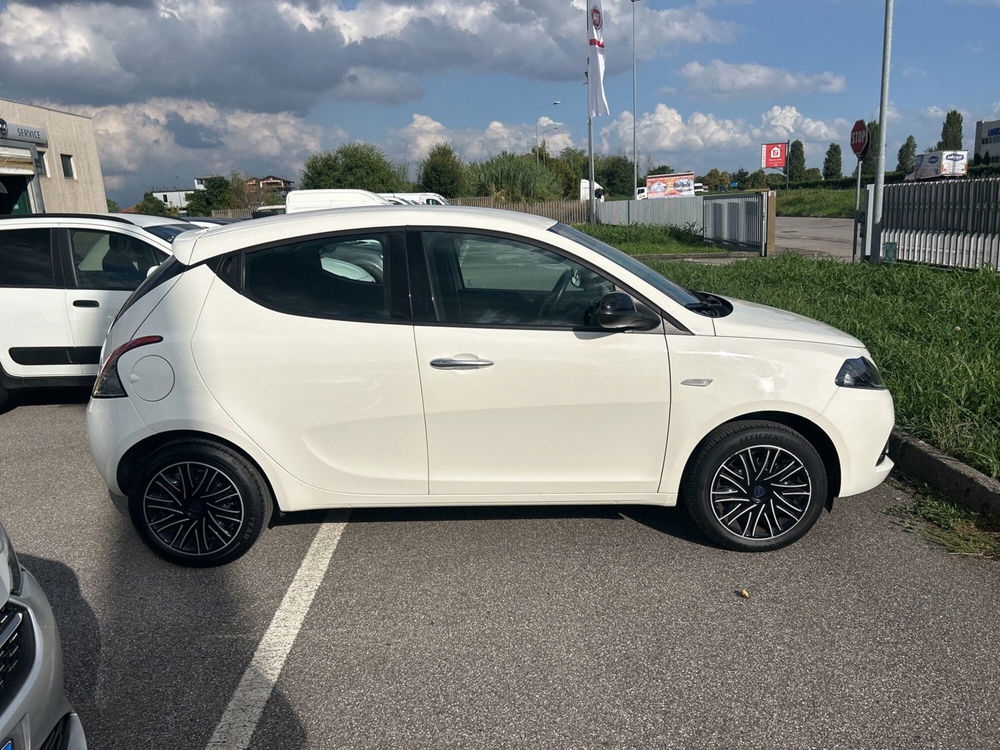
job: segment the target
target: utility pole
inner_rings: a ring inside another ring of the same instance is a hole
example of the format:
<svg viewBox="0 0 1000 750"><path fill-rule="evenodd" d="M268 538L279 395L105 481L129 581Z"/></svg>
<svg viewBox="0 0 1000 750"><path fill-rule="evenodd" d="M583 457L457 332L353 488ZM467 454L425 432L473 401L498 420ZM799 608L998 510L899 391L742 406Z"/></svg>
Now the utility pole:
<svg viewBox="0 0 1000 750"><path fill-rule="evenodd" d="M872 235L869 240L871 252L869 261L880 264L882 256L882 237L883 205L887 119L891 57L893 14L893 0L885 0L885 19L879 123L879 130L876 179L874 191L874 199L872 227Z"/></svg>

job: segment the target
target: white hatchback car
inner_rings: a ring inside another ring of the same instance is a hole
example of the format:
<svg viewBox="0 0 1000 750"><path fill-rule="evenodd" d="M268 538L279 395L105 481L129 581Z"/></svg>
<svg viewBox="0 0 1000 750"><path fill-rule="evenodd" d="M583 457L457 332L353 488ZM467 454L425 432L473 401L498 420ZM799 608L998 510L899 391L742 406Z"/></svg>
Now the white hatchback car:
<svg viewBox="0 0 1000 750"><path fill-rule="evenodd" d="M126 299L146 276L148 269L169 257L170 241L136 225L133 220L104 215L64 214L43 214L0 219L0 408L5 402L8 390L26 387L69 385L90 385L97 373L100 349L114 316Z"/></svg>
<svg viewBox="0 0 1000 750"><path fill-rule="evenodd" d="M274 512L373 506L516 504L684 504L715 543L737 550L767 550L787 545L807 532L831 497L860 494L882 482L892 465L885 448L893 422L893 402L862 342L827 325L784 311L681 288L628 255L554 220L491 209L388 206L287 215L177 238L173 257L132 295L110 331L86 420L91 453L113 495L125 496L135 528L154 551L178 564L211 565L233 560L249 549Z"/></svg>

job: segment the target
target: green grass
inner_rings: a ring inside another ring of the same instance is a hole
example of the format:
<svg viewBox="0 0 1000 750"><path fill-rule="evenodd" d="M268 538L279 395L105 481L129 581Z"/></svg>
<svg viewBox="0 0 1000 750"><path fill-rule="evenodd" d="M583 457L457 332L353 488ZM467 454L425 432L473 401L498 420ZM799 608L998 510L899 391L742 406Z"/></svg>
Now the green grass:
<svg viewBox="0 0 1000 750"><path fill-rule="evenodd" d="M855 201L855 190L844 190L818 189L777 190L777 216L816 217L833 217L850 218L854 215Z"/></svg>
<svg viewBox="0 0 1000 750"><path fill-rule="evenodd" d="M1000 560L1000 522L988 516L972 512L934 495L926 486L893 481L894 485L914 498L911 503L888 509L889 514L900 519L903 528L909 531L919 531L927 538L943 546L951 553Z"/></svg>
<svg viewBox="0 0 1000 750"><path fill-rule="evenodd" d="M786 256L743 261L727 266L707 266L675 261L650 261L651 266L682 285L775 306L827 322L860 338L872 353L895 399L898 426L997 479L1000 475L1000 274L990 271L948 271L898 264L875 266Z"/></svg>
<svg viewBox="0 0 1000 750"><path fill-rule="evenodd" d="M579 224L576 228L627 253L634 255L692 253L697 253L718 251L724 249L705 244L701 234L688 229L672 226L640 225Z"/></svg>

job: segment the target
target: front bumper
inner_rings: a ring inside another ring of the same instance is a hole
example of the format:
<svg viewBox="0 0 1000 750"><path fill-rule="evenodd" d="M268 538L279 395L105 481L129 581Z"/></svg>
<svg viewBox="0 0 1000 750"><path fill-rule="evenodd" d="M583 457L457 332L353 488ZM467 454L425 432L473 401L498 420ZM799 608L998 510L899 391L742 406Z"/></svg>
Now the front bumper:
<svg viewBox="0 0 1000 750"><path fill-rule="evenodd" d="M876 390L839 388L824 414L836 429L837 436L835 442L841 465L840 497L846 497L867 492L882 483L888 476L894 464L884 451L894 424L894 407L892 397L888 390Z"/></svg>
<svg viewBox="0 0 1000 750"><path fill-rule="evenodd" d="M14 750L48 750L47 739L52 750L86 750L87 745L79 718L72 711L64 692L62 658L60 638L52 610L44 593L34 577L25 570L21 595L10 598L10 603L21 609L25 616L21 628L29 628L33 647L29 650L30 668L7 705L0 705L0 747L10 740ZM62 731L62 743L53 742Z"/></svg>

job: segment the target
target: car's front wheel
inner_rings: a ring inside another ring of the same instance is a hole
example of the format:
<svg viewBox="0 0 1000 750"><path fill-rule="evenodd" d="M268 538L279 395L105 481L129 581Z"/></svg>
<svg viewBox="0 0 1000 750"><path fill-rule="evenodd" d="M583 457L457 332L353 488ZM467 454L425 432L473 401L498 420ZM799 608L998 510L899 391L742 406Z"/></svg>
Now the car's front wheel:
<svg viewBox="0 0 1000 750"><path fill-rule="evenodd" d="M141 464L129 492L129 511L133 523L142 538L152 550L169 561L186 566L204 567L224 564L239 558L249 550L269 521L272 507L270 493L258 470L243 456L229 447L206 440L185 440L167 444L156 450Z"/></svg>
<svg viewBox="0 0 1000 750"><path fill-rule="evenodd" d="M802 537L816 522L827 500L828 483L825 465L813 445L800 434L788 427L777 423L757 421L728 423L708 437L698 449L688 469L683 486L684 502L694 521L713 541L726 548L741 551L767 551L787 546Z"/></svg>

